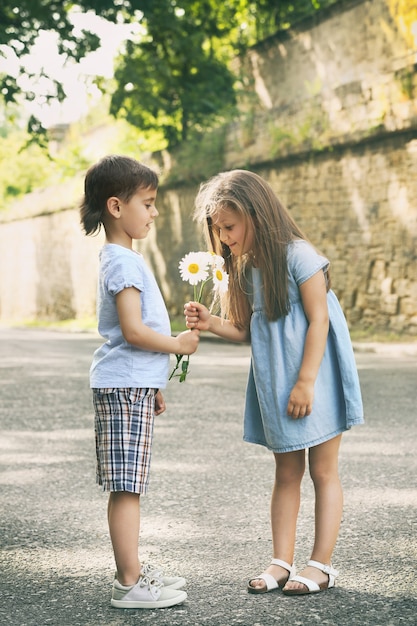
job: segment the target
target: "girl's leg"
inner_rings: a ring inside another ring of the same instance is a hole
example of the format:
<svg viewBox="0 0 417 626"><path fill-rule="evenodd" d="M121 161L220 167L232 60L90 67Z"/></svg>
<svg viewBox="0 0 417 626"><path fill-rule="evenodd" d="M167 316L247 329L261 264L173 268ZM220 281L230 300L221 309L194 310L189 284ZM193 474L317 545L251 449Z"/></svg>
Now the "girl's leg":
<svg viewBox="0 0 417 626"><path fill-rule="evenodd" d="M138 556L139 533L140 523L140 499L139 494L127 492L111 492L109 497L108 506L108 522L117 570L118 581L123 585L132 585L137 583L140 575L140 564Z"/></svg>
<svg viewBox="0 0 417 626"><path fill-rule="evenodd" d="M343 494L338 472L338 454L342 435L309 449L309 462L310 474L314 484L315 494L315 539L311 559L326 564L330 564L332 555L337 539L343 511ZM307 567L299 574L309 579L313 580L319 584L328 580L328 576L316 568ZM294 589L303 587L302 583L288 582L284 587Z"/></svg>
<svg viewBox="0 0 417 626"><path fill-rule="evenodd" d="M300 487L305 468L305 450L286 453L274 454L276 466L275 475L275 481L271 501L271 523L273 547L273 557L285 561L289 564L293 564L296 529L296 525L300 502ZM281 580L288 576L288 571L280 566L270 565L265 571L270 574L277 580ZM256 588L265 588L265 582L261 579L253 579L250 585Z"/></svg>

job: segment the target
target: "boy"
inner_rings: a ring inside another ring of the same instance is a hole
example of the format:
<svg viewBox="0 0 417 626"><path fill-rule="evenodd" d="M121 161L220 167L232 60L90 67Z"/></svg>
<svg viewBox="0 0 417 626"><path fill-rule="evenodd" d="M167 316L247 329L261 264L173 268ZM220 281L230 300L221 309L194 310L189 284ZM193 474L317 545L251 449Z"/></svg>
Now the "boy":
<svg viewBox="0 0 417 626"><path fill-rule="evenodd" d="M165 304L154 277L141 255L133 250L133 239L145 239L158 213L155 205L158 183L157 173L134 159L114 154L104 158L90 168L86 174L83 199L80 207L81 223L87 235L97 233L103 226L106 237L100 256L97 305L98 331L107 340L94 354L90 372L90 386L93 391L97 462L97 482L109 493L108 522L117 570L113 585L111 605L118 608L163 608L182 603L188 596L182 589L186 582L182 577L166 578L152 566L140 564L138 554L140 519L140 495L146 493L148 488L154 418L166 409L160 389L167 385L170 353L191 355L198 347L199 331L186 331L175 337L171 336L170 323Z"/></svg>

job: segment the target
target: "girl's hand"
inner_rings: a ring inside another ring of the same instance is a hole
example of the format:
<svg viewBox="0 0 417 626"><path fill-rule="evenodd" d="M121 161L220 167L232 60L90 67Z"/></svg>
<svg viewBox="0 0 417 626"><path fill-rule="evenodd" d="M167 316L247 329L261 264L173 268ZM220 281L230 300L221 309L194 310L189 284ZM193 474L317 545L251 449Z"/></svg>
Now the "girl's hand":
<svg viewBox="0 0 417 626"><path fill-rule="evenodd" d="M196 302L189 302L184 305L184 313L186 320L186 324L187 328L192 329L205 330L209 330L211 314L205 306L200 303Z"/></svg>
<svg viewBox="0 0 417 626"><path fill-rule="evenodd" d="M301 381L297 381L291 392L287 408L287 414L294 419L303 418L311 414L314 396L314 384Z"/></svg>
<svg viewBox="0 0 417 626"><path fill-rule="evenodd" d="M155 416L159 415L165 411L166 410L166 406L164 398L160 390L158 390L158 391L155 395Z"/></svg>
<svg viewBox="0 0 417 626"><path fill-rule="evenodd" d="M194 330L190 330L180 333L176 338L179 346L175 353L185 355L193 354L197 349L199 341L199 332Z"/></svg>

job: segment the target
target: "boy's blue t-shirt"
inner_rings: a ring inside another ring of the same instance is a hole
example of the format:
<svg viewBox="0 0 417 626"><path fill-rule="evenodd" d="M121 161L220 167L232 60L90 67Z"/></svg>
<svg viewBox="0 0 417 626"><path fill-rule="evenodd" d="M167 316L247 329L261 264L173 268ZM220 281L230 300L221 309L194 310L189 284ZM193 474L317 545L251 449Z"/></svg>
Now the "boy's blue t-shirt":
<svg viewBox="0 0 417 626"><path fill-rule="evenodd" d="M134 251L115 244L107 244L100 250L100 260L97 302L98 332L108 341L95 351L90 371L90 388L115 388L140 387L163 388L167 385L169 366L169 354L144 350L130 344L125 340L121 331L116 305L116 295L125 288L134 287L140 292L142 319L143 323L157 332L167 336L171 335L170 321L164 301L154 276L146 264L142 255Z"/></svg>

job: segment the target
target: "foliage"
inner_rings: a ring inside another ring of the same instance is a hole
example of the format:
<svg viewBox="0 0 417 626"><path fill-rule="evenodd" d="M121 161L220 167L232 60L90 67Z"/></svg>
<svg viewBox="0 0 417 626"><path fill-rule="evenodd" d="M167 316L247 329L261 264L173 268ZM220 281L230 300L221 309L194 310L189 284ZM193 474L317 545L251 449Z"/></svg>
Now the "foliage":
<svg viewBox="0 0 417 626"><path fill-rule="evenodd" d="M336 3L339 0L249 0L247 4L248 18L250 29L248 44L252 45L281 30L286 29L302 19L312 15L318 10Z"/></svg>
<svg viewBox="0 0 417 626"><path fill-rule="evenodd" d="M10 202L40 186L48 179L50 172L50 162L44 151L38 145L32 144L28 146L23 151L22 149L28 142L29 136L24 131L16 131L4 137L0 137L0 161L3 165L0 169L0 209L6 208Z"/></svg>
<svg viewBox="0 0 417 626"><path fill-rule="evenodd" d="M165 142L161 147L172 148L188 138L190 129L198 130L212 125L232 111L235 103L234 76L227 64L232 52L224 43L237 26L235 8L240 2L231 0L220 3L215 0L183 0L177 4L169 0L158 0L145 15L143 23L146 33L137 40L128 42L126 52L120 62L115 75L117 86L112 99L111 112L125 117L132 124L144 130L161 128Z"/></svg>
<svg viewBox="0 0 417 626"><path fill-rule="evenodd" d="M74 6L74 2L67 0L45 0L41 2L30 0L22 0L18 3L14 0L2 0L0 7L0 54L6 55L5 45L19 58L29 54L41 30L51 30L57 32L59 39L59 51L63 56L79 61L85 54L98 48L100 40L95 34L85 31L77 32L70 21L70 13ZM14 102L20 92L17 77L9 75L0 77L0 91L6 102ZM65 96L61 85L55 81L55 93L47 95L62 100ZM81 0L77 3L87 10L99 3ZM34 95L26 92L26 99L33 99ZM20 66L19 75L26 74L25 70ZM44 75L41 69L40 76Z"/></svg>
<svg viewBox="0 0 417 626"><path fill-rule="evenodd" d="M125 52L119 63L115 76L117 87L112 97L111 112L124 117L133 125L146 131L157 128L162 131L164 142L159 145L161 149L166 147L171 150L177 145L188 139L191 130L196 131L207 128L235 113L236 95L235 84L236 78L230 68L231 59L260 37L276 31L279 26L288 25L290 17L298 18L319 4L319 0L304 0L276 2L276 0L227 0L220 3L216 0L160 0L144 10L143 26L145 31L135 40L128 42Z"/></svg>
<svg viewBox="0 0 417 626"><path fill-rule="evenodd" d="M204 132L192 133L186 142L182 143L173 150L171 154L173 163L164 182L169 185L179 182L192 184L197 183L215 174L224 169L224 148L225 134L223 128L218 128Z"/></svg>
<svg viewBox="0 0 417 626"><path fill-rule="evenodd" d="M0 55L12 50L19 60L29 54L40 30L55 31L59 38L59 51L65 59L77 61L99 46L100 41L97 35L86 30L78 31L70 19L75 11L91 12L115 23L135 23L141 26L137 39L127 41L116 72L116 84L111 103L111 113L126 119L146 133L157 131L159 135L157 148L174 147L188 137L190 131L201 131L227 119L234 112L236 79L230 68L230 60L250 45L335 0L193 0L45 0L34 2L30 0L2 0L0 7ZM18 101L19 95L19 77L27 71L21 65L18 76L0 75L0 93L6 102ZM56 98L61 101L66 97L60 81L52 81L45 96L46 100ZM32 133L41 139L42 129L33 118L29 125ZM35 98L34 94L26 92L25 96L28 100ZM41 68L38 76L45 76Z"/></svg>
<svg viewBox="0 0 417 626"><path fill-rule="evenodd" d="M83 153L80 136L73 136L55 158L51 158L45 147L38 142L34 141L31 135L17 126L11 127L3 126L0 130L0 161L2 165L0 169L0 210L6 209L12 202L37 189L71 178L87 167L90 163Z"/></svg>
<svg viewBox="0 0 417 626"><path fill-rule="evenodd" d="M51 144L52 154L26 131L22 127L22 121L12 106L8 108L12 114L0 122L0 209L4 209L27 193L71 180L85 170L104 153L120 153L140 159L144 157L145 148L140 131L121 120L115 122L108 114L108 98L103 98L86 117L68 128L65 137L56 150ZM45 139L50 139L48 132ZM92 128L96 131L91 133Z"/></svg>

